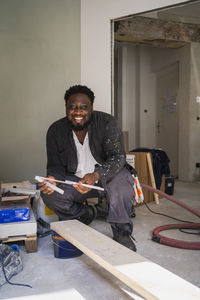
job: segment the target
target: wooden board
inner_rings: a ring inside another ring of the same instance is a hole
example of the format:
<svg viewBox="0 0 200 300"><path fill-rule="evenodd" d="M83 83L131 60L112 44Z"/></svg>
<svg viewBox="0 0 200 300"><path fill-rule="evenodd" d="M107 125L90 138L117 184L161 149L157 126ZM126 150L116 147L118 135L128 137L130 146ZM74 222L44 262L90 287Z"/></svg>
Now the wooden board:
<svg viewBox="0 0 200 300"><path fill-rule="evenodd" d="M14 196L2 197L2 203L5 202L11 201L9 202L14 201L19 201L26 200L30 197L26 195L27 196Z"/></svg>
<svg viewBox="0 0 200 300"><path fill-rule="evenodd" d="M151 181L151 186L155 189L156 189L156 185L153 171L153 167L151 158L151 154L149 153L147 153L147 160L149 171L149 173ZM159 204L159 197L157 193L154 193L154 197L156 204Z"/></svg>
<svg viewBox="0 0 200 300"><path fill-rule="evenodd" d="M76 220L69 220L67 221L63 221L51 223L51 228L68 241L73 244L88 256L131 288L146 299L151 300L200 300L200 289L183 279L134 252L114 241L110 238L100 233L88 226Z"/></svg>
<svg viewBox="0 0 200 300"><path fill-rule="evenodd" d="M25 245L27 253L30 253L37 252L37 236L36 234L34 235L28 236L22 235L24 236L15 236L7 238L2 240L2 243L11 243L19 241L25 241Z"/></svg>
<svg viewBox="0 0 200 300"><path fill-rule="evenodd" d="M26 221L18 222L4 223L0 223L0 239L4 239L13 236L31 235L35 235L37 232L37 223L36 221L32 210L30 210L30 220Z"/></svg>
<svg viewBox="0 0 200 300"><path fill-rule="evenodd" d="M30 185L31 184L30 181L26 180L28 181L17 182L9 183L2 183L2 188L13 186L19 187L24 186Z"/></svg>

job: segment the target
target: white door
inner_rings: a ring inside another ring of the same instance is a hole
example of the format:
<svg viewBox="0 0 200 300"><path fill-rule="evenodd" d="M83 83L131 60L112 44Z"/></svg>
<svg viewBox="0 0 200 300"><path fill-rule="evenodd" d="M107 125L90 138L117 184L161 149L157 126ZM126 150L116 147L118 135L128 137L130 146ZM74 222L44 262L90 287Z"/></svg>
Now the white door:
<svg viewBox="0 0 200 300"><path fill-rule="evenodd" d="M179 78L179 66L178 61L172 65L166 67L160 71L157 75L157 113L156 134L157 148L160 148L165 151L168 156L170 160L170 166L171 174L177 177L178 175L178 100Z"/></svg>

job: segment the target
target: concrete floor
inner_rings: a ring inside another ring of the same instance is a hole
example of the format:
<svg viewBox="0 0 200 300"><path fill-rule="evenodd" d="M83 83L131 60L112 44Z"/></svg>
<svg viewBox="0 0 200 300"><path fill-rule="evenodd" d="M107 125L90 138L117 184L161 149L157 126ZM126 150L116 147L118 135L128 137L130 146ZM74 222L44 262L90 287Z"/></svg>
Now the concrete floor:
<svg viewBox="0 0 200 300"><path fill-rule="evenodd" d="M96 300L101 299L118 300L143 299L133 293L133 291L85 255L69 259L60 259L54 257L53 245L50 236L38 239L38 253L27 254L23 242L19 243L20 249L20 253L23 263L23 271L11 278L11 282L24 283L31 285L32 289L25 287L10 285L6 283L0 289L0 299L20 297L23 299L36 299L43 298L54 299L58 297L61 299L79 299ZM136 208L136 218L133 219L134 223L134 235L136 242L138 253L181 277L199 287L200 287L200 250L187 250L174 248L153 242L151 239L152 230L156 227L161 225L173 223L181 223L166 217L152 214L144 205ZM186 203L195 209L200 211L200 182L194 183L188 183L176 182L173 196L178 199ZM199 218L168 200L163 198L157 206L153 201L148 205L154 210L158 212L162 212L171 216L185 220L199 222ZM176 230L172 230L165 233L165 235L183 240L200 241L200 235L191 235L182 233ZM110 226L104 220L95 220L90 226L110 237L112 237ZM149 274L150 277L155 274Z"/></svg>

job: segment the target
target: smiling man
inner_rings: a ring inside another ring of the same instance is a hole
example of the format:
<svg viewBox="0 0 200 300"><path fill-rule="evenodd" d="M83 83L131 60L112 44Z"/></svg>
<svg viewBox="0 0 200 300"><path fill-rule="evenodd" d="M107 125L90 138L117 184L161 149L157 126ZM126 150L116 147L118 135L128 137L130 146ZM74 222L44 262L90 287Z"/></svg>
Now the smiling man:
<svg viewBox="0 0 200 300"><path fill-rule="evenodd" d="M70 185L63 184L59 185L64 191L63 195L56 192L44 183L40 184L41 193L44 203L58 215L60 220L77 219L86 224L90 224L94 218L94 213L92 208L85 204L85 200L92 197L97 197L99 192L95 191L83 186L82 183L93 185L97 184L105 189L105 195L109 205L107 220L111 225L113 233L113 239L134 251L137 251L132 236L133 224L130 216L132 211L133 199L133 179L127 167L123 142L123 136L113 116L103 112L93 111L94 93L88 87L80 85L76 85L69 88L65 93L66 117L54 122L50 127L47 134L47 176L51 179L76 181L78 184ZM55 181L51 181L52 184L56 185Z"/></svg>

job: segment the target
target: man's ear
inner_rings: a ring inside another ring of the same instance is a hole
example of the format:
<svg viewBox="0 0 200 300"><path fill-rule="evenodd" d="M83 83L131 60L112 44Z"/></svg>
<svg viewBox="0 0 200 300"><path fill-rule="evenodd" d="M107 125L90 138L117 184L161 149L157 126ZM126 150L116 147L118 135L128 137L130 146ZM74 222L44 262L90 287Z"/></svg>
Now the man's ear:
<svg viewBox="0 0 200 300"><path fill-rule="evenodd" d="M67 103L65 101L65 106L66 116L67 114Z"/></svg>

